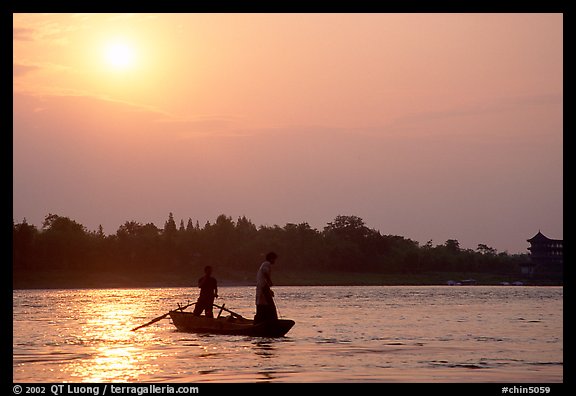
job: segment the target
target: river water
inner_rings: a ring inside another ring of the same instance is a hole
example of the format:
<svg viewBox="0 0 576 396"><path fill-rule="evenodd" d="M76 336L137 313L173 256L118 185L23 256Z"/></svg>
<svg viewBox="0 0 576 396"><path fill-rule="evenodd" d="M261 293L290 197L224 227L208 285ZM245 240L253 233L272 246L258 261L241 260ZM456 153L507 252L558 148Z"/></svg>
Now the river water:
<svg viewBox="0 0 576 396"><path fill-rule="evenodd" d="M503 382L526 383L563 382L563 287L492 286L438 286L312 287L274 287L280 317L296 320L296 326L283 338L257 338L241 336L202 335L177 332L168 318L134 332L129 330L183 304L195 301L198 290L183 288L42 290L17 290L13 292L13 382L387 382ZM248 318L255 314L253 287L221 287L218 302Z"/></svg>

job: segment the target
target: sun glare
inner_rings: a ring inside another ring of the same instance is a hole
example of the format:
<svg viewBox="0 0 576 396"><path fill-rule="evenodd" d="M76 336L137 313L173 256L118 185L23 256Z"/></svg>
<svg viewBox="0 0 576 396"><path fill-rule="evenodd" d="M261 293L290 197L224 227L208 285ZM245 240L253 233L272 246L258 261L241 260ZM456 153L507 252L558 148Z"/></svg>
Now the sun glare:
<svg viewBox="0 0 576 396"><path fill-rule="evenodd" d="M128 69L133 67L135 63L135 52L133 47L129 44L125 42L113 42L106 45L104 54L106 62L111 69L119 70L123 70Z"/></svg>

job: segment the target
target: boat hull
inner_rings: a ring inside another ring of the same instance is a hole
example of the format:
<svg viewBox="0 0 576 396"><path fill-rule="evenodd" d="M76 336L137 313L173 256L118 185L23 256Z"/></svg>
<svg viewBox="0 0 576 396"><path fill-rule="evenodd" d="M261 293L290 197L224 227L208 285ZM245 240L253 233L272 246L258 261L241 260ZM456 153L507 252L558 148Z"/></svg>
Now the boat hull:
<svg viewBox="0 0 576 396"><path fill-rule="evenodd" d="M204 316L195 316L190 312L174 311L169 312L173 323L179 331L185 332L234 335L240 335L262 337L282 337L294 326L295 322L287 319L278 319L255 324L253 320L231 316L216 318L208 318Z"/></svg>

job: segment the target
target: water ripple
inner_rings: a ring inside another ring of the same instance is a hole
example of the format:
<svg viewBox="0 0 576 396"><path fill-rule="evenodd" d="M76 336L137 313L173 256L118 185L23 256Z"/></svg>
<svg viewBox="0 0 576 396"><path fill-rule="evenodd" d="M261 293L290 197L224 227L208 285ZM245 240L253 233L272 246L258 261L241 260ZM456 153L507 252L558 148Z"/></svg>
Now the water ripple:
<svg viewBox="0 0 576 396"><path fill-rule="evenodd" d="M422 382L438 381L447 382L563 382L563 292L561 287L478 287L275 287L282 316L296 320L297 324L285 338L255 338L243 336L197 335L177 332L168 319L134 332L129 330L174 308L176 303L194 300L196 291L184 288L65 290L18 290L13 292L13 377L16 382L138 381L147 382ZM248 317L254 314L253 287L222 287L219 294L230 308Z"/></svg>

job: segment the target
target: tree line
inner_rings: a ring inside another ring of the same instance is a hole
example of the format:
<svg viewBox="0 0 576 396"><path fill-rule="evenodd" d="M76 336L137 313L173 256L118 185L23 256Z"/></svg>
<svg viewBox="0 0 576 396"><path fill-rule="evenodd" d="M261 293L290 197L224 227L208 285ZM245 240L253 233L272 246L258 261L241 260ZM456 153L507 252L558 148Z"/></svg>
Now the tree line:
<svg viewBox="0 0 576 396"><path fill-rule="evenodd" d="M40 229L24 220L13 224L13 267L14 279L23 274L54 272L62 274L71 273L88 275L98 273L138 277L143 274L168 273L196 276L205 265L217 266L220 276L238 277L242 274L252 276L263 255L272 249L280 254L284 271L299 273L333 271L365 272L389 274L417 274L429 272L480 272L500 274L519 274L519 264L526 260L526 255L501 253L483 243L475 249L462 249L455 238L434 246L430 240L424 245L402 236L384 234L367 226L359 216L339 215L321 230L314 229L307 223L266 226L257 226L244 216L234 221L232 217L222 214L212 223L208 221L203 226L189 218L187 222L181 220L177 224L171 212L161 229L152 223L125 221L114 234L105 235L101 226L95 231L89 231L81 224L67 217L51 214L46 216Z"/></svg>

